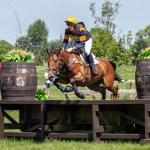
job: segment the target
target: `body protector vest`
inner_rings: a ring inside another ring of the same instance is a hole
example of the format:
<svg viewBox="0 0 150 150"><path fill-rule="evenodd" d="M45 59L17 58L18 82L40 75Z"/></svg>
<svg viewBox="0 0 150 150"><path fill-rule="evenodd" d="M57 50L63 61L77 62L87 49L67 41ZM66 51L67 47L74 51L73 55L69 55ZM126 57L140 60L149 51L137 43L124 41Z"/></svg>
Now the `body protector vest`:
<svg viewBox="0 0 150 150"><path fill-rule="evenodd" d="M81 35L80 31L81 33L80 28L82 26L86 29L86 28L83 22L78 22L76 25L76 30L75 28L76 32L76 35L70 34L71 39L72 39L77 42L77 41L81 41L79 39L81 38L79 38ZM85 30L86 41L87 41L91 38L91 34L86 30Z"/></svg>

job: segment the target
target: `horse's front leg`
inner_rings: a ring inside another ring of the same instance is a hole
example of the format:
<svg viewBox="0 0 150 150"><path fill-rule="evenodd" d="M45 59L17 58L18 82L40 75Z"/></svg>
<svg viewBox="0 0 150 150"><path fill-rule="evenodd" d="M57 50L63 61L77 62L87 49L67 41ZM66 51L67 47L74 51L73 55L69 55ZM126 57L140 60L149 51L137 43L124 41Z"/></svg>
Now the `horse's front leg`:
<svg viewBox="0 0 150 150"><path fill-rule="evenodd" d="M84 92L80 92L77 87L75 83L76 81L80 82L81 81L82 83L83 78L81 74L79 72L78 74L74 76L74 77L70 79L70 83L72 84L75 95L78 95L76 96L82 99L86 98L84 97L86 96L82 93Z"/></svg>
<svg viewBox="0 0 150 150"><path fill-rule="evenodd" d="M60 91L65 92L72 92L73 91L73 87L68 86L64 88L60 83L64 84L68 84L68 82L64 79L60 78L56 78L53 82L53 83Z"/></svg>
<svg viewBox="0 0 150 150"><path fill-rule="evenodd" d="M56 78L53 82L53 83L60 91L64 92L64 88L65 89L62 85L61 87L61 84L58 82L59 78Z"/></svg>

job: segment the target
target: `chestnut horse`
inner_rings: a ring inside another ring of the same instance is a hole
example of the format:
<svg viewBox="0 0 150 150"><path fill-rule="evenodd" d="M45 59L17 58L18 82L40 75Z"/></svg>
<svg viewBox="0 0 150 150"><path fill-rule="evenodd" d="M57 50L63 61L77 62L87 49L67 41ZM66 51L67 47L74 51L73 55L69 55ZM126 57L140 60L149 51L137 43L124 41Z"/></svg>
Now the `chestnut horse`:
<svg viewBox="0 0 150 150"><path fill-rule="evenodd" d="M83 92L79 91L77 87L80 86L86 86L91 90L93 90L101 93L103 101L104 100L106 99L106 89L112 92L113 94L113 99L117 98L118 87L114 87L114 80L118 80L120 83L121 81L120 77L115 73L116 64L114 63L102 58L95 58L97 59L99 63L95 65L95 68L100 72L98 76L93 75L89 66L83 60L79 55L77 50L73 50L70 54L66 51L60 49L52 52L51 52L47 50L48 56L49 54L48 62L49 72L49 77L51 81L53 77L55 77L50 75L53 72L57 77L53 82L56 87L63 92L69 92L74 91L75 95L80 98L84 100L85 96ZM69 84L67 83L71 83L72 86L63 87L61 84ZM59 76L57 76L57 71L59 74ZM104 84L101 87L100 84Z"/></svg>

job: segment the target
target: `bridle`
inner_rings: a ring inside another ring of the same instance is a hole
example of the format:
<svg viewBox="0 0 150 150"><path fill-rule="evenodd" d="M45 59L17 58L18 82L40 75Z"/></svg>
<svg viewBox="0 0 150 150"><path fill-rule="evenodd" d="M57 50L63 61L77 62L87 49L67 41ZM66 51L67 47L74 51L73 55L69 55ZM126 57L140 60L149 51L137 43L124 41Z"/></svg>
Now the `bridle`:
<svg viewBox="0 0 150 150"><path fill-rule="evenodd" d="M61 62L61 60L59 56L55 54L52 55L56 55L58 59L57 64L56 63L57 68L53 69L55 68L51 68L49 67L48 69L49 71L56 72L55 74L58 72L65 72L66 70L64 68L65 63L69 56L69 54L66 56L63 62Z"/></svg>
<svg viewBox="0 0 150 150"><path fill-rule="evenodd" d="M53 69L55 68L50 68L49 66L49 71L53 71L57 73L58 72L65 72L66 70L67 69L68 69L74 65L76 63L77 63L83 66L83 64L80 64L82 63L78 61L75 57L73 53L71 53L73 55L69 55L71 54L69 53L68 54L63 61L62 63L59 55L58 57L58 54L53 54L51 55L56 55L58 59L57 62L56 66L57 64L57 68ZM74 58L72 59L73 61L65 66L65 64L67 60L70 56L71 56Z"/></svg>

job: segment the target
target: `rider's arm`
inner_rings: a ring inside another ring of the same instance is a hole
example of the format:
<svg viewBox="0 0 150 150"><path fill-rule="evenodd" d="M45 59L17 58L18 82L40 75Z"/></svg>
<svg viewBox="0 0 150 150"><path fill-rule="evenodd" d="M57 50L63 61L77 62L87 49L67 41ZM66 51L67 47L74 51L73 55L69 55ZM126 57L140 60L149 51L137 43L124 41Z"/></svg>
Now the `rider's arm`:
<svg viewBox="0 0 150 150"><path fill-rule="evenodd" d="M62 48L66 49L65 48L67 47L69 38L68 31L67 29L65 30L64 39L62 43Z"/></svg>
<svg viewBox="0 0 150 150"><path fill-rule="evenodd" d="M85 42L81 42L77 43L77 42L73 44L75 45L72 45L76 48L74 49L79 49L84 47L85 46Z"/></svg>

